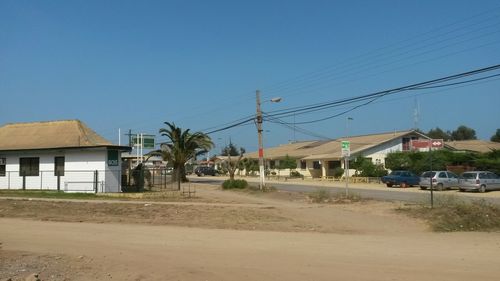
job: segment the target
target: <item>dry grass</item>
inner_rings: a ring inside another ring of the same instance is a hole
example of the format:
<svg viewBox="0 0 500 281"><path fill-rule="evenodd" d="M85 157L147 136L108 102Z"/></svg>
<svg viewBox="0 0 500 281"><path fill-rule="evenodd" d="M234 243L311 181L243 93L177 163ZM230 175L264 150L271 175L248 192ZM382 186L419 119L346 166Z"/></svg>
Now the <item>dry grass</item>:
<svg viewBox="0 0 500 281"><path fill-rule="evenodd" d="M344 192L339 192L332 194L329 189L321 188L313 192L311 192L307 195L310 202L315 203L326 203L341 204L345 204L363 201L360 195L356 193L351 192L347 194Z"/></svg>
<svg viewBox="0 0 500 281"><path fill-rule="evenodd" d="M22 218L38 220L73 222L114 223L131 223L161 225L225 229L284 231L308 231L312 226L307 222L297 221L293 218L285 215L279 210L273 207L265 206L245 207L247 206L209 204L205 203L183 204L172 203L166 204L151 202L152 203L86 202L64 201L48 201L12 199L2 199L0 203L0 217L11 218Z"/></svg>
<svg viewBox="0 0 500 281"><path fill-rule="evenodd" d="M422 204L398 208L397 210L407 214L413 217L426 220L434 231L443 232L466 231L500 231L500 208L483 200L466 201L455 196L444 196L439 198L435 201L434 208L431 208L427 205Z"/></svg>

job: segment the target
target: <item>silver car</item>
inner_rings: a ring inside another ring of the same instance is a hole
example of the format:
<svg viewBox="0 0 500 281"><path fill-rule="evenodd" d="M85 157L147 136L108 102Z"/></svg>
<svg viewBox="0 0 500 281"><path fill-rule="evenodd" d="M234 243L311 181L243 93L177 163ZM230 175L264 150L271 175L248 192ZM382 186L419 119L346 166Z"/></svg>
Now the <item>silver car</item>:
<svg viewBox="0 0 500 281"><path fill-rule="evenodd" d="M450 189L454 187L459 187L459 177L455 174L451 172L447 171L428 171L421 174L420 178L420 182L419 184L421 189L426 190L424 189L430 188L432 180L433 189L436 190L441 191L445 189Z"/></svg>
<svg viewBox="0 0 500 281"><path fill-rule="evenodd" d="M495 174L491 172L485 171L474 171L472 172L464 172L461 176L459 188L460 191L471 190L476 190L480 192L484 192L488 190L500 189L500 177Z"/></svg>

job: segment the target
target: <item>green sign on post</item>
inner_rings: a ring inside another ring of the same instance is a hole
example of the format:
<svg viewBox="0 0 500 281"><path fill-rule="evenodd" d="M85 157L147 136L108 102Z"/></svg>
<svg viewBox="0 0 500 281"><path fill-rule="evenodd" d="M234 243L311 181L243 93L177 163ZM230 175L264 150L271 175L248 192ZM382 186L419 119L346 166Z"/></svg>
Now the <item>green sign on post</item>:
<svg viewBox="0 0 500 281"><path fill-rule="evenodd" d="M350 155L350 142L348 141L342 141L341 144L342 152L342 156L345 157L349 157Z"/></svg>
<svg viewBox="0 0 500 281"><path fill-rule="evenodd" d="M342 141L341 146L342 144L342 149L349 149L350 147L350 142L348 141Z"/></svg>
<svg viewBox="0 0 500 281"><path fill-rule="evenodd" d="M148 149L154 149L155 145L155 136L153 135L142 135L142 147ZM140 147L141 145L141 137L139 134L139 137L135 136L133 136L131 137L132 143L133 146Z"/></svg>
<svg viewBox="0 0 500 281"><path fill-rule="evenodd" d="M143 147L149 149L154 149L155 144L155 140L154 137L144 137L143 140Z"/></svg>

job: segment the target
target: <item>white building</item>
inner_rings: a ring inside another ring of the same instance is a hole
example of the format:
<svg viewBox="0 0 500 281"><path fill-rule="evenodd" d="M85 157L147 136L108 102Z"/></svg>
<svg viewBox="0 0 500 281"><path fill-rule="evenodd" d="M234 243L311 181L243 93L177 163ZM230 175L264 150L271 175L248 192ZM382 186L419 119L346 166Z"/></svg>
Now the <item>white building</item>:
<svg viewBox="0 0 500 281"><path fill-rule="evenodd" d="M114 145L97 134L79 120L69 120L65 121L58 121L6 124L0 128L0 189L24 189L47 190L59 190L69 192L120 192L122 173L120 156L122 151L130 151L130 147Z"/></svg>
<svg viewBox="0 0 500 281"><path fill-rule="evenodd" d="M296 171L306 177L319 178L333 176L335 168L339 167L344 168L341 145L342 141L350 141L350 158L353 159L359 156L370 159L374 164L385 165L385 159L390 152L405 151L411 151L411 141L421 139L430 139L428 137L414 130L399 131L377 134L354 136L327 141L311 141L297 142L276 147L266 148L264 154L267 169L271 171L280 172L285 175L290 171L277 171L280 160L284 159L287 155L292 158L297 159L297 167ZM258 152L245 153L245 158L258 159Z"/></svg>

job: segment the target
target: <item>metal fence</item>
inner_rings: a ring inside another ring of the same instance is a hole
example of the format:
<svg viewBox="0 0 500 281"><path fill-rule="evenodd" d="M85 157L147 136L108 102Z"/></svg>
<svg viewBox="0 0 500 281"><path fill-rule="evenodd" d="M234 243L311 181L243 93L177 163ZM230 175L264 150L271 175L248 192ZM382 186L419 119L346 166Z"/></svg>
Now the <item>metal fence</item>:
<svg viewBox="0 0 500 281"><path fill-rule="evenodd" d="M125 191L141 191L145 189L148 190L180 190L177 182L172 182L171 169L163 168L152 168L148 167L143 169L132 169L125 172L122 177L122 185Z"/></svg>
<svg viewBox="0 0 500 281"><path fill-rule="evenodd" d="M6 171L5 176L0 176L0 189L44 190L58 190L68 192L117 192L121 191L121 171L117 170L66 170L63 174L58 174L53 170L38 171L38 175L30 176L23 175L18 171Z"/></svg>

